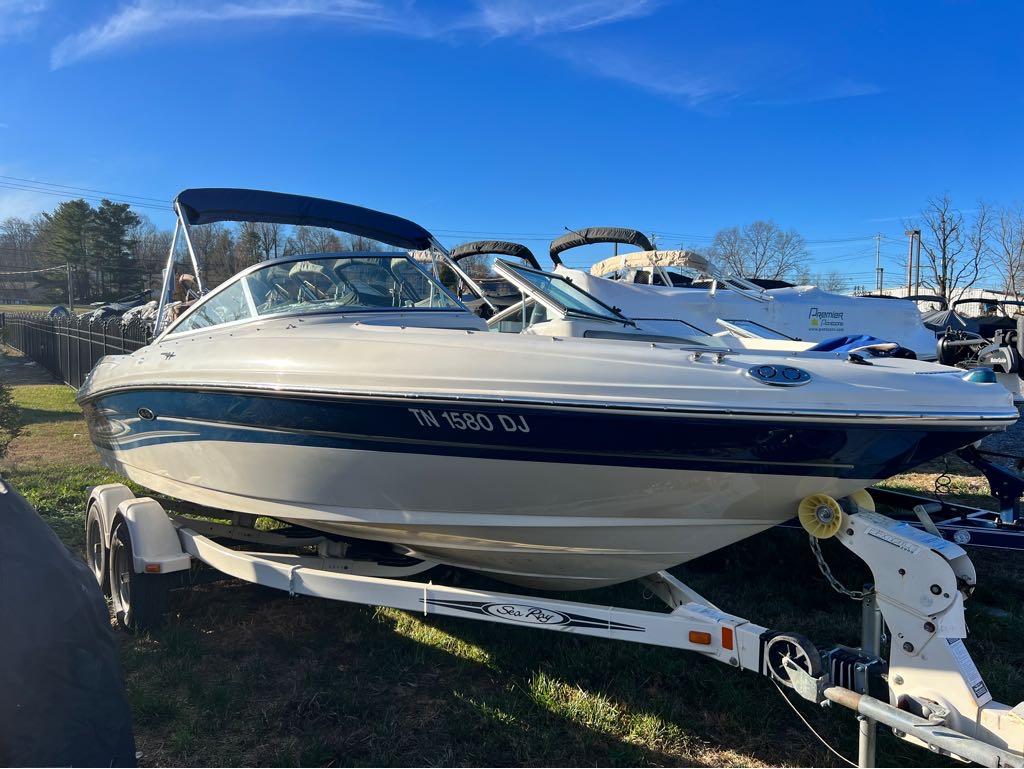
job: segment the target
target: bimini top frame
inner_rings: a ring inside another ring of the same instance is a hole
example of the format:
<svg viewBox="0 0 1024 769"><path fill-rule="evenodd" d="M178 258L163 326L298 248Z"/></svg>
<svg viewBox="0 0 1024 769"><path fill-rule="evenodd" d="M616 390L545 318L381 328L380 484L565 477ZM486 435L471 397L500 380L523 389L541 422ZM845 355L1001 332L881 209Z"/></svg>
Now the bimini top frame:
<svg viewBox="0 0 1024 769"><path fill-rule="evenodd" d="M381 242L403 250L439 253L449 268L493 309L492 305L474 280L451 259L447 251L429 231L412 221L390 214L346 203L319 198L269 191L234 188L191 188L178 193L173 205L177 220L165 269L153 337L159 336L164 324L165 309L173 289L173 267L179 231L185 241L200 294L205 292L200 273L200 264L189 233L189 226L226 221L273 223L327 228Z"/></svg>
<svg viewBox="0 0 1024 769"><path fill-rule="evenodd" d="M648 238L640 231L628 228L610 227L589 227L581 230L574 230L552 241L549 248L549 257L556 267L562 264L560 254L571 249L586 245L609 243L635 246L644 251L654 251L654 246Z"/></svg>
<svg viewBox="0 0 1024 769"><path fill-rule="evenodd" d="M531 268L541 271L541 267L530 249L524 245L508 241L486 240L482 240L463 243L453 248L450 253L452 260L456 261L473 256L490 255L503 255L523 259Z"/></svg>

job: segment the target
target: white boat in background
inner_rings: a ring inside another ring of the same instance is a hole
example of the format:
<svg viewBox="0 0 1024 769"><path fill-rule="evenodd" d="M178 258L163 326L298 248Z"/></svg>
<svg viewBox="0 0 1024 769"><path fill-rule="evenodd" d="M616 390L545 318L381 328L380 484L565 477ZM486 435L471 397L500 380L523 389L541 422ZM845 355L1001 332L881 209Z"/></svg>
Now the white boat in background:
<svg viewBox="0 0 1024 769"><path fill-rule="evenodd" d="M424 269L423 252L448 259L431 234L411 221L341 203L255 190L185 190L175 201L181 231L191 250L190 225L219 221L265 221L330 227L387 243L392 251L296 256L253 265L204 296L143 350L101 360L77 395L103 463L147 488L206 507L270 517L351 541L375 541L412 556L482 571L514 583L550 588L585 588L631 580L711 552L789 519L802 498L818 492L839 498L1009 426L1018 416L1003 388L929 363L895 358L856 359L821 353L750 349L692 331L682 336L643 327L556 275L509 265L504 277L537 291L534 307L552 327L531 322L514 333L488 333L488 326ZM604 281L617 289L642 288Z"/></svg>
<svg viewBox="0 0 1024 769"><path fill-rule="evenodd" d="M894 343L913 351L920 360L933 360L936 356L935 334L924 325L914 303L897 300L848 296L826 292L812 285L769 288L744 278L728 275L706 257L687 250L656 250L641 232L622 228L596 227L575 231L551 242L550 255L557 273L570 277L575 284L634 320L684 320L713 334L725 329L735 334L805 341L812 345L844 336L863 335ZM560 255L573 248L600 243L613 243L639 247L641 251L625 253L599 261L588 271L567 267Z"/></svg>

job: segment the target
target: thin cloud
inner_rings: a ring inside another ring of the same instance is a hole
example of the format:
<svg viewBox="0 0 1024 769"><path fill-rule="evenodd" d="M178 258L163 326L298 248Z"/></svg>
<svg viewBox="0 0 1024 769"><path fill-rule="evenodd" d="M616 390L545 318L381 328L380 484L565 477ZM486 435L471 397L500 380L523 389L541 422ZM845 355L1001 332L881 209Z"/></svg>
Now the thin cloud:
<svg viewBox="0 0 1024 769"><path fill-rule="evenodd" d="M580 0L573 2L543 4L537 0L478 0L474 9L457 13L420 10L409 0L251 0L135 0L116 11L112 16L60 41L51 52L51 67L57 69L143 38L172 32L183 27L204 24L321 19L355 28L428 38L467 34L483 34L491 38L506 37L528 38L584 30L651 13L658 6L655 0Z"/></svg>
<svg viewBox="0 0 1024 769"><path fill-rule="evenodd" d="M0 189L0 220L12 217L29 219L40 212L53 208L53 198L47 195L25 191Z"/></svg>
<svg viewBox="0 0 1024 769"><path fill-rule="evenodd" d="M714 99L733 98L739 94L739 90L733 83L719 75L685 68L676 63L661 59L644 50L631 52L611 50L607 47L560 47L549 51L583 71L608 79L619 81L657 95L682 101L692 108Z"/></svg>
<svg viewBox="0 0 1024 769"><path fill-rule="evenodd" d="M877 95L883 93L883 89L873 83L855 80L848 78L842 78L831 82L827 82L823 85L803 85L794 87L794 93L780 98L762 99L755 103L767 106L789 106Z"/></svg>
<svg viewBox="0 0 1024 769"><path fill-rule="evenodd" d="M42 14L47 8L47 0L0 0L0 41L17 37L30 31L36 27Z"/></svg>
<svg viewBox="0 0 1024 769"><path fill-rule="evenodd" d="M51 66L55 69L150 38L204 25L284 22L316 18L355 30L448 41L516 39L591 76L616 81L693 108L711 109L739 98L758 105L779 106L880 94L879 86L849 78L786 77L784 67L744 51L710 51L710 55L681 57L679 50L671 46L630 44L628 39L609 40L592 30L657 13L665 0L474 0L457 7L414 0L129 0L110 16L60 41L51 52ZM0 0L0 9L14 7L18 0ZM28 0L40 4L47 0Z"/></svg>
<svg viewBox="0 0 1024 769"><path fill-rule="evenodd" d="M109 18L61 41L51 52L51 67L57 69L104 51L122 46L141 38L188 25L254 21L273 21L320 18L357 26L397 30L408 23L408 17L394 13L390 8L372 0L290 0L286 2L274 2L270 0L239 0L235 2L187 2L183 0L138 0L122 8Z"/></svg>
<svg viewBox="0 0 1024 769"><path fill-rule="evenodd" d="M576 2L553 2L542 0L478 0L476 12L465 19L465 26L489 30L495 37L534 37L585 30L629 19L646 16L654 12L660 4L651 0L580 0Z"/></svg>

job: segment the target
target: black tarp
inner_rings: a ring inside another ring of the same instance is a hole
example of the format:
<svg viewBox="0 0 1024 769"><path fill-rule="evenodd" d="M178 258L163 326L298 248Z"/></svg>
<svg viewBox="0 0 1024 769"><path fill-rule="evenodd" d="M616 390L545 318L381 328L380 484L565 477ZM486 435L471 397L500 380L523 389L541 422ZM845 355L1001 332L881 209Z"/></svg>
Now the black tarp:
<svg viewBox="0 0 1024 769"><path fill-rule="evenodd" d="M451 257L457 261L462 258L475 255L505 255L519 258L525 261L534 268L540 270L540 266L531 250L524 245L507 241L487 240L481 240L464 243L457 246L450 252Z"/></svg>
<svg viewBox="0 0 1024 769"><path fill-rule="evenodd" d="M645 234L633 229L613 227L591 227L580 230L575 230L552 241L550 245L549 254L552 261L556 265L562 263L559 254L570 249L585 245L604 243L617 243L636 246L643 251L650 251L655 249Z"/></svg>
<svg viewBox="0 0 1024 769"><path fill-rule="evenodd" d="M431 234L418 224L397 216L350 204L311 197L259 190L224 188L197 188L183 190L176 198L176 203L188 224L195 225L226 221L249 221L324 227L378 241L401 249L424 250L430 247L432 240Z"/></svg>
<svg viewBox="0 0 1024 769"><path fill-rule="evenodd" d="M953 309L945 310L934 310L922 315L922 322L928 328L935 331L945 331L948 327L957 330L968 330L970 326L967 320Z"/></svg>
<svg viewBox="0 0 1024 769"><path fill-rule="evenodd" d="M135 749L120 663L107 606L93 575L79 557L73 555L21 496L0 480L0 766L135 766Z"/></svg>

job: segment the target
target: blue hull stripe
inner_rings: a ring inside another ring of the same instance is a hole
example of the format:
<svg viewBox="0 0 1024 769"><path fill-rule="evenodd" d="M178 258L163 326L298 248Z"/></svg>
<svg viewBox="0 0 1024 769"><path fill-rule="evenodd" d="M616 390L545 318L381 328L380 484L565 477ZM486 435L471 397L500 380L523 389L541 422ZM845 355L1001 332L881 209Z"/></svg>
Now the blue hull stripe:
<svg viewBox="0 0 1024 769"><path fill-rule="evenodd" d="M399 402L394 400L318 398L268 394L155 389L117 392L83 405L95 445L120 452L154 443L212 440L543 462L866 479L887 478L983 437L987 431L919 426L840 422L836 424L735 419L727 421L690 415L528 407L487 404Z"/></svg>

